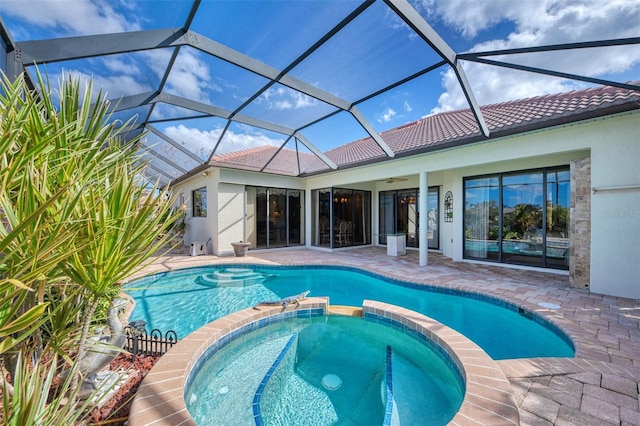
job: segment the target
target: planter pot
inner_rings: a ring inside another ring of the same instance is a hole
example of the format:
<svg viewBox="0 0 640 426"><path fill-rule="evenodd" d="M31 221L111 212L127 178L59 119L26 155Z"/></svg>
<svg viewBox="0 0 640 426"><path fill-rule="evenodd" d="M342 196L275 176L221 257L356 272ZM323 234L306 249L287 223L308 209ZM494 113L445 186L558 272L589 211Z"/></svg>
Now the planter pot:
<svg viewBox="0 0 640 426"><path fill-rule="evenodd" d="M235 242L230 244L232 245L236 258L237 257L243 257L246 253L250 244L251 243L245 242Z"/></svg>

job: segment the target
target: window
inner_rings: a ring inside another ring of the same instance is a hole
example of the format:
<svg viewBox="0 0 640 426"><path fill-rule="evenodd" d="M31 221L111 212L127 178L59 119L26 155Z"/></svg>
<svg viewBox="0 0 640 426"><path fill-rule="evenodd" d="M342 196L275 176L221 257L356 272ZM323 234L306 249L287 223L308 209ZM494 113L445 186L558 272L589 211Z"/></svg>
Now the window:
<svg viewBox="0 0 640 426"><path fill-rule="evenodd" d="M206 186L192 191L193 208L192 217L207 217L207 191Z"/></svg>
<svg viewBox="0 0 640 426"><path fill-rule="evenodd" d="M569 235L569 169L563 168L504 173L488 176L466 178L464 182L465 193L464 208L464 257L524 265L562 269L568 269Z"/></svg>

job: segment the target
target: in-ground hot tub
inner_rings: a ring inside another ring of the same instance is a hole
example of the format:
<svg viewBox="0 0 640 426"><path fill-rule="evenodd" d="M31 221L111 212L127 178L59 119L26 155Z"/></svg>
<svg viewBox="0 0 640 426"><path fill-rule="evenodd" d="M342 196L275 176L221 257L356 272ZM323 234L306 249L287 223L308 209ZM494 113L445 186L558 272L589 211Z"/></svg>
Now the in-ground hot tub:
<svg viewBox="0 0 640 426"><path fill-rule="evenodd" d="M368 424L390 424L394 419L406 424L415 418L430 419L431 424L441 424L466 418L517 423L518 413L507 379L491 358L482 349L459 333L421 314L380 302L364 301L364 318L337 318L327 316L327 299L312 298L297 307L263 307L241 311L211 323L188 336L166 354L146 377L133 403L129 424L133 426L159 421L153 424L207 424L207 418L214 418L216 424L260 424L297 423L332 424L342 420ZM422 394L440 401L432 404L447 407L439 411L420 399Z"/></svg>
<svg viewBox="0 0 640 426"><path fill-rule="evenodd" d="M455 414L463 401L464 383L460 371L441 348L426 339L421 340L392 325L369 316L365 319L355 317L322 315L308 318L292 318L272 323L238 337L223 348L208 350L197 362L189 377L185 391L187 408L198 425L251 424L312 424L317 426L336 424L389 424L393 416L402 424L445 425Z"/></svg>

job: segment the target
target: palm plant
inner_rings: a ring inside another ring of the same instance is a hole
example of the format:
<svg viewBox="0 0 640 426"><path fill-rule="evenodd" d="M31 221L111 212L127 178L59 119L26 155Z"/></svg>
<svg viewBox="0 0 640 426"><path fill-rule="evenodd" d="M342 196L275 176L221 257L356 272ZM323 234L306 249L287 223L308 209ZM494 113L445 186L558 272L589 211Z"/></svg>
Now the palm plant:
<svg viewBox="0 0 640 426"><path fill-rule="evenodd" d="M49 398L49 394L56 393L62 396L69 393L71 382L71 376L60 383L56 384L57 363L58 359L55 354L52 359L42 362L36 362L31 365L25 363L26 357L18 356L17 368L13 376L14 392L9 392L6 383L3 390L2 407L4 425L10 426L35 425L44 426L75 425L89 409L90 401L86 400L80 405L69 404L67 398Z"/></svg>
<svg viewBox="0 0 640 426"><path fill-rule="evenodd" d="M21 77L12 83L3 77L0 88L0 310L0 353L15 382L29 363L36 377L49 377L47 368L58 369L58 363L47 363L47 359L58 355L71 364L82 358L97 305L116 294L119 283L165 243L166 229L175 220L162 221L173 200L153 187L150 192L140 184L141 165L133 150L134 139L125 144L120 137L128 128L128 123L118 128L111 122L107 105L100 92L93 103L91 83L82 94L80 82L71 79L61 82L57 105L47 82L38 76L41 93L30 90ZM74 369L67 389L73 400L78 379ZM9 415L16 420L16 404L4 403L3 407L14 407ZM46 386L47 379L33 382L31 386ZM42 406L30 404L29 410L40 410ZM20 396L7 387L5 394ZM18 410L27 418L27 410ZM45 407L56 406L52 400Z"/></svg>
<svg viewBox="0 0 640 426"><path fill-rule="evenodd" d="M83 356L92 318L101 300L113 294L113 289L125 278L135 271L147 259L165 244L168 236L164 229L160 210L168 210L169 203L158 204L156 197L145 197L146 189L137 183L134 175L139 171L132 163L133 157L126 156L118 160L111 169L85 190L85 196L78 205L76 212L82 219L83 226L80 232L80 246L73 249L73 253L60 265L65 275L81 285L86 293L86 304L83 316L84 320L78 348L78 357Z"/></svg>
<svg viewBox="0 0 640 426"><path fill-rule="evenodd" d="M46 320L43 316L54 300L45 300L48 286L62 279L58 265L68 254L67 245L74 237L76 224L63 219L72 211L78 198L70 197L72 182L53 182L48 171L62 165L54 163L51 158L56 149L55 142L60 133L51 121L45 119L47 112L34 94L25 90L25 81L17 80L13 85L4 80L0 100L0 211L1 222L0 231L0 290L2 295L0 309L0 335L3 339L0 350L4 357L6 366L13 372L15 365L15 356L21 348L34 348L37 355L41 353L41 327Z"/></svg>

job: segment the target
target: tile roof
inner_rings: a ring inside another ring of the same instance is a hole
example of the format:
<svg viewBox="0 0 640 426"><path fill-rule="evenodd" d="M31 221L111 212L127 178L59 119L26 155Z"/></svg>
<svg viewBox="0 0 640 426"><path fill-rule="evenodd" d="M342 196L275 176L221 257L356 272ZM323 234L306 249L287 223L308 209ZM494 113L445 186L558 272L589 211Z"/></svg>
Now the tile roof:
<svg viewBox="0 0 640 426"><path fill-rule="evenodd" d="M255 171L261 171L264 166L264 172L268 172L295 176L301 174L319 171L325 169L330 170L329 167L314 155L309 153L299 152L289 149L282 149L278 152L278 147L270 145L267 145L215 156L213 156L209 164L222 167L231 167Z"/></svg>
<svg viewBox="0 0 640 426"><path fill-rule="evenodd" d="M491 132L490 139L528 131L636 109L640 109L640 91L604 86L505 102L481 107L482 114ZM436 114L381 133L382 138L399 157L485 140L470 109L465 109ZM368 136L330 150L324 154L341 168L386 160L385 152ZM297 157L295 151L283 148L264 170L269 172L292 175L317 173L332 170L314 155L300 152ZM278 147L264 146L213 157L211 165L236 167L258 171L277 151ZM298 171L298 157L301 163ZM632 82L637 86L640 82Z"/></svg>

